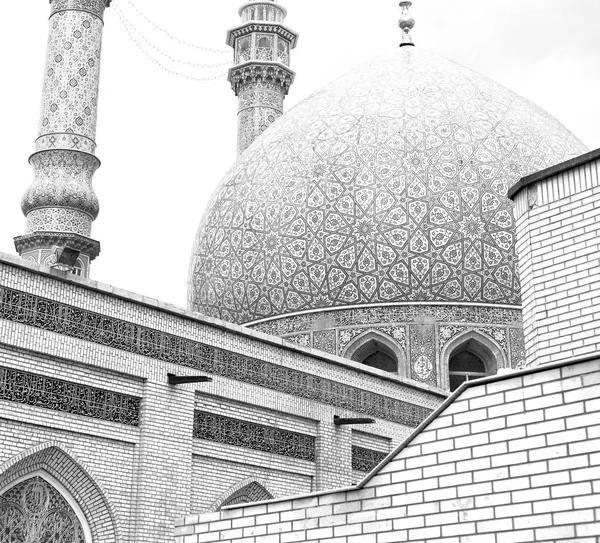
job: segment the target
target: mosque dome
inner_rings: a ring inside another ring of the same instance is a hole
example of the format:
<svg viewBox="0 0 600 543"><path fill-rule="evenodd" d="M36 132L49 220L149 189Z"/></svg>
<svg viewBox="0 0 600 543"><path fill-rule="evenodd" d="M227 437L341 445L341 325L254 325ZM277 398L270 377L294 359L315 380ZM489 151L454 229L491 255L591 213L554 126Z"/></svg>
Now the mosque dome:
<svg viewBox="0 0 600 543"><path fill-rule="evenodd" d="M516 306L521 301L516 266L514 219L506 189L521 177L587 152L585 146L552 116L530 102L485 77L434 54L415 47L405 47L354 70L301 102L270 127L243 153L221 183L205 213L196 238L190 267L189 300L190 309L237 323L249 323L292 314L338 308L415 303L431 303Z"/></svg>

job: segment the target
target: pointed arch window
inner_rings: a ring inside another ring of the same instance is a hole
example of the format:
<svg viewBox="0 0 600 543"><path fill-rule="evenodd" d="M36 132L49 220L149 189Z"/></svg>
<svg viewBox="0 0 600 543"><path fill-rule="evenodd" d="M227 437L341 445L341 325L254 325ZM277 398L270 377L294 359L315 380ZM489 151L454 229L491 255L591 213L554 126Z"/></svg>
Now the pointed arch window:
<svg viewBox="0 0 600 543"><path fill-rule="evenodd" d="M91 543L91 535L80 510L76 511L72 503L45 477L37 474L18 482L3 492L0 496L0 543Z"/></svg>
<svg viewBox="0 0 600 543"><path fill-rule="evenodd" d="M224 507L246 503L251 503L273 499L273 497L262 485L255 481L254 481L232 492L218 507L219 510Z"/></svg>
<svg viewBox="0 0 600 543"><path fill-rule="evenodd" d="M375 331L371 331L358 337L345 349L344 356L356 362L375 368L392 373L398 373L403 359L400 348L390 339Z"/></svg>
<svg viewBox="0 0 600 543"><path fill-rule="evenodd" d="M236 58L237 63L242 63L251 60L251 37L247 36L237 40L237 60Z"/></svg>
<svg viewBox="0 0 600 543"><path fill-rule="evenodd" d="M449 352L448 359L448 368L449 386L451 391L455 391L462 383L473 380L496 374L498 366L498 349L493 345L489 344L481 337L471 332L466 336Z"/></svg>
<svg viewBox="0 0 600 543"><path fill-rule="evenodd" d="M274 36L270 35L259 34L257 37L257 43L256 56L257 60L264 61L274 61Z"/></svg>

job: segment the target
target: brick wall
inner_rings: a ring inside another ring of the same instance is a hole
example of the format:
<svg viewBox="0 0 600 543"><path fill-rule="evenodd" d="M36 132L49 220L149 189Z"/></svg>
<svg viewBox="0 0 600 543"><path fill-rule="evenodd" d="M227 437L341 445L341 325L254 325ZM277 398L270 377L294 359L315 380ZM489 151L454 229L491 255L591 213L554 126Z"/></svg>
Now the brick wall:
<svg viewBox="0 0 600 543"><path fill-rule="evenodd" d="M0 398L0 491L17 476L27 475L27 455L38 447L55 442L66 458L71 451L87 482L96 484L120 536L100 541L171 542L175 517L195 511L210 510L231 491L252 480L276 497L325 489L352 482L350 430L334 431L333 416L360 416L365 414L329 404L314 388L314 398L297 395L290 390L247 382L233 375L213 374L213 382L172 386L167 383L167 373L190 375L206 372L122 348L120 343L102 342L104 331L108 337L117 319L221 349L251 357L286 383L287 368L304 372L301 378L343 384L377 395L382 402L403 401L427 412L437 407L447 395L437 389L396 378L376 370L326 354L285 344L281 339L211 319L88 280L66 277L12 257L0 255L0 295L8 289L42 297L50 303L64 304L113 319L104 327L89 325L89 338L61 333L61 326L43 328L43 322L13 319L7 309L0 317L0 367L141 399L138 425L128 425L26 403L16 395ZM316 461L193 437L194 410L202 411L315 437L317 445ZM366 430L397 445L413 430L411 426L375 417L377 422ZM29 314L39 310L31 303L16 307L16 313ZM56 479L68 487L69 471L57 469ZM11 471L5 468L19 458L24 460ZM231 367L238 367L245 361L231 357ZM54 314L63 315L64 306L53 306ZM85 502L86 493L76 494L83 483L72 491Z"/></svg>
<svg viewBox="0 0 600 543"><path fill-rule="evenodd" d="M509 543L538 541L600 543L600 359L543 366L508 376L475 381L462 388L406 442L356 488L230 508L218 513L187 517L179 522L176 531L176 543L280 543L303 542L338 543L395 543L401 541L459 543Z"/></svg>
<svg viewBox="0 0 600 543"><path fill-rule="evenodd" d="M571 162L524 179L514 190L514 195L517 223L517 249L522 288L527 361L542 364L597 352L600 348L600 322L597 318L600 301L600 160L596 151Z"/></svg>

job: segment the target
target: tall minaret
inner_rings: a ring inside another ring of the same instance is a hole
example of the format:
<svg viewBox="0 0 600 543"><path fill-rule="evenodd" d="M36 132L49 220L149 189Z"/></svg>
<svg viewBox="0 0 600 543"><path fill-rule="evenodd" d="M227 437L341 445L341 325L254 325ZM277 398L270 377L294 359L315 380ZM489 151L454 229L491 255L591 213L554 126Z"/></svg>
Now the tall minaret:
<svg viewBox="0 0 600 543"><path fill-rule="evenodd" d="M238 154L242 153L263 131L283 114L283 103L296 74L289 68L290 60L290 50L296 46L298 34L282 24L288 11L275 0L250 0L240 8L239 12L243 23L227 33L227 44L234 48L234 67L229 70L229 80L235 93L239 100L238 123Z"/></svg>
<svg viewBox="0 0 600 543"><path fill-rule="evenodd" d="M34 181L23 197L21 206L27 220L27 234L15 238L15 247L23 258L73 272L78 275L89 276L90 262L100 253L100 243L91 238L91 226L99 211L98 200L92 188L92 176L100 164L95 155L95 138L104 9L109 6L111 0L50 0L51 10L39 129L35 152L29 160L34 169Z"/></svg>

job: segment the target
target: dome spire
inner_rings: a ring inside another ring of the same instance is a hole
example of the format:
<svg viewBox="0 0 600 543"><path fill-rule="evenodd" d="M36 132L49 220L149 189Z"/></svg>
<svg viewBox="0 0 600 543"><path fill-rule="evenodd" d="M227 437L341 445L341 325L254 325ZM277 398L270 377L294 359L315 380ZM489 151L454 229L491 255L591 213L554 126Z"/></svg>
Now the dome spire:
<svg viewBox="0 0 600 543"><path fill-rule="evenodd" d="M410 32L415 25L415 21L410 12L410 8L412 5L412 1L406 0L400 2L400 6L402 10L401 16L399 21L399 25L402 31L402 39L400 47L407 46L414 46L414 43L410 34Z"/></svg>

